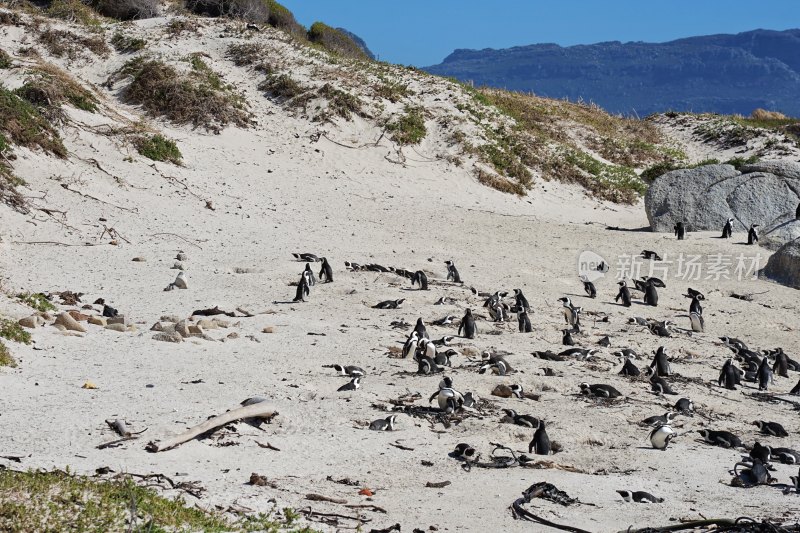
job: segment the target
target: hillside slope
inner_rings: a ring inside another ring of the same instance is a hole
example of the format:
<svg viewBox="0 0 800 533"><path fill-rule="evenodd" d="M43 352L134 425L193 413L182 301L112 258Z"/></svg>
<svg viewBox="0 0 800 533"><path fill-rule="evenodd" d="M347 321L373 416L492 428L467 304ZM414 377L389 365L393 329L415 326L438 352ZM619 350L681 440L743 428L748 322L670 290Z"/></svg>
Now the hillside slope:
<svg viewBox="0 0 800 533"><path fill-rule="evenodd" d="M800 116L800 105L795 97L800 91L800 66L795 51L800 44L800 30L773 31L756 30L733 35L699 36L662 43L611 42L563 47L553 44L539 44L506 49L456 50L439 64L424 68L429 72L480 85L534 93L546 97L593 102L613 113L645 115L672 110L698 113L747 114L757 108L780 111L791 116Z"/></svg>

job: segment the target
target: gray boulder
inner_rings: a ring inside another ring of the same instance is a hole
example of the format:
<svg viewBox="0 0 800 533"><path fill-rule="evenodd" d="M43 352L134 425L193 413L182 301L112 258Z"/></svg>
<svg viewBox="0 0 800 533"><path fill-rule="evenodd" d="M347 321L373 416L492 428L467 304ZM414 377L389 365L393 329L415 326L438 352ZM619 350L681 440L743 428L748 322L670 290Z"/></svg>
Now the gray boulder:
<svg viewBox="0 0 800 533"><path fill-rule="evenodd" d="M800 219L784 217L786 218L773 225L765 228L761 228L760 235L759 244L764 247L773 251L777 250L786 243L800 238Z"/></svg>
<svg viewBox="0 0 800 533"><path fill-rule="evenodd" d="M800 199L800 164L789 161L767 161L743 167L739 172L731 165L713 165L669 172L656 179L645 196L645 208L652 230L658 232L671 232L678 221L684 221L688 231L721 230L728 218L735 219L734 232L745 232L751 224L759 224L762 228L771 228L793 217Z"/></svg>
<svg viewBox="0 0 800 533"><path fill-rule="evenodd" d="M800 238L785 244L769 258L767 265L763 270L763 274L768 278L783 284L800 289Z"/></svg>

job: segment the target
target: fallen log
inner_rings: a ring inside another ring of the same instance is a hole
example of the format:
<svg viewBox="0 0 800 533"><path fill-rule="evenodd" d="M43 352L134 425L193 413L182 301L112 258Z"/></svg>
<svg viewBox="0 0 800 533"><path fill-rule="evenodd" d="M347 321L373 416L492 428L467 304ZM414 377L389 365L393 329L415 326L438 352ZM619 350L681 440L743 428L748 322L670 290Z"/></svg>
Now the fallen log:
<svg viewBox="0 0 800 533"><path fill-rule="evenodd" d="M247 418L272 418L278 414L275 410L264 402L257 403L240 407L208 420L191 428L183 433L160 442L151 442L147 444L146 450L154 453L169 450L197 437L202 434L225 425L231 422Z"/></svg>

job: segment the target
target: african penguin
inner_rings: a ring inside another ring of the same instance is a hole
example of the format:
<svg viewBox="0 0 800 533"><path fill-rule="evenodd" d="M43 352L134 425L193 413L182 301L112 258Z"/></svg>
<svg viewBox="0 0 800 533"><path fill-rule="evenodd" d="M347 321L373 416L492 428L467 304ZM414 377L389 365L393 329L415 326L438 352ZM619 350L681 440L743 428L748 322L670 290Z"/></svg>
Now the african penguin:
<svg viewBox="0 0 800 533"><path fill-rule="evenodd" d="M718 385L730 390L736 390L736 385L740 384L740 372L730 357L723 365L718 381Z"/></svg>
<svg viewBox="0 0 800 533"><path fill-rule="evenodd" d="M449 260L444 262L447 266L448 270L447 276L447 280L451 280L455 283L462 283L460 275L453 261Z"/></svg>
<svg viewBox="0 0 800 533"><path fill-rule="evenodd" d="M770 422L758 420L753 422L753 425L756 425L763 434L778 437L787 437L789 434L782 425L776 422Z"/></svg>
<svg viewBox="0 0 800 533"><path fill-rule="evenodd" d="M326 282L324 283L329 283L333 282L333 276L332 269L326 257L322 257L321 260L322 264L318 275L320 280Z"/></svg>
<svg viewBox="0 0 800 533"><path fill-rule="evenodd" d="M363 379L359 376L351 378L351 381L337 389L337 392L354 391L360 388L360 380Z"/></svg>
<svg viewBox="0 0 800 533"><path fill-rule="evenodd" d="M649 435L649 439L653 448L665 451L667 448L670 442L676 435L673 429L668 425L661 425L652 430Z"/></svg>
<svg viewBox="0 0 800 533"><path fill-rule="evenodd" d="M518 414L515 410L511 409L503 409L507 417L516 425L533 428L539 428L540 420L530 415L525 414L523 415Z"/></svg>
<svg viewBox="0 0 800 533"><path fill-rule="evenodd" d="M477 333L477 328L473 314L471 309L467 309L465 314L461 321L458 331L458 335L461 335L462 329L464 332L464 337L471 339L474 339Z"/></svg>
<svg viewBox="0 0 800 533"><path fill-rule="evenodd" d="M757 224L752 224L749 229L748 234L748 239L747 244L752 245L758 242L759 238L756 228L760 226Z"/></svg>
<svg viewBox="0 0 800 533"><path fill-rule="evenodd" d="M704 332L704 319L702 315L695 312L690 312L690 316L689 314L691 328L693 332L702 333Z"/></svg>
<svg viewBox="0 0 800 533"><path fill-rule="evenodd" d="M398 309L402 304L405 300L401 298L396 300L388 300L380 302L372 307L378 309Z"/></svg>
<svg viewBox="0 0 800 533"><path fill-rule="evenodd" d="M424 272L420 270L415 272L411 278L412 285L419 285L420 290L428 290L428 281L427 276Z"/></svg>
<svg viewBox="0 0 800 533"><path fill-rule="evenodd" d="M592 282L588 280L588 279L585 275L580 277L581 280L584 286L584 290L589 298L596 298L597 292L596 288Z"/></svg>
<svg viewBox="0 0 800 533"><path fill-rule="evenodd" d="M645 259L649 259L657 261L661 261L662 259L656 252L648 250L644 250L641 252L641 256Z"/></svg>
<svg viewBox="0 0 800 533"><path fill-rule="evenodd" d="M533 453L539 455L549 455L551 452L551 444L545 428L545 421L540 419L538 427L535 432L532 439L529 444L529 453Z"/></svg>
<svg viewBox="0 0 800 533"><path fill-rule="evenodd" d="M567 346L573 346L575 345L575 341L573 339L571 335L571 330L567 329L563 329L565 330L562 330L562 345Z"/></svg>
<svg viewBox="0 0 800 533"><path fill-rule="evenodd" d="M620 298L622 301L622 305L626 307L631 307L631 298L630 291L625 280L623 280L617 283L620 287L618 294L615 298L615 302L619 302Z"/></svg>
<svg viewBox="0 0 800 533"><path fill-rule="evenodd" d="M734 221L734 219L732 218L728 218L723 228L721 238L730 238L732 235L732 225Z"/></svg>
<svg viewBox="0 0 800 533"><path fill-rule="evenodd" d="M419 337L416 330L411 332L411 334L406 341L403 348L402 354L403 358L409 357L407 356L412 353L416 356L416 351L419 344Z"/></svg>
<svg viewBox="0 0 800 533"><path fill-rule="evenodd" d="M639 376L641 373L637 366L628 358L625 358L623 366L619 373L620 375L635 376Z"/></svg>
<svg viewBox="0 0 800 533"><path fill-rule="evenodd" d="M463 405L464 401L463 395L461 393L450 387L443 387L432 394L429 400L429 403L436 399L438 405L441 410L450 413L454 412Z"/></svg>
<svg viewBox="0 0 800 533"><path fill-rule="evenodd" d="M316 283L316 279L314 275L313 271L310 266L310 263L306 263L305 268L302 275L305 277L309 286L314 286Z"/></svg>
<svg viewBox="0 0 800 533"><path fill-rule="evenodd" d="M684 240L685 236L685 227L684 222L680 221L679 220L674 227L674 233L677 238L677 240Z"/></svg>
<svg viewBox="0 0 800 533"><path fill-rule="evenodd" d="M742 445L741 440L735 435L727 431L718 431L703 429L697 431L707 443L725 448L741 447Z"/></svg>
<svg viewBox="0 0 800 533"><path fill-rule="evenodd" d="M521 289L514 289L516 307L518 310L527 311L530 307L528 301L524 295Z"/></svg>
<svg viewBox="0 0 800 533"><path fill-rule="evenodd" d="M302 262L315 262L319 261L319 257L314 254L308 253L292 253L296 260Z"/></svg>
<svg viewBox="0 0 800 533"><path fill-rule="evenodd" d="M647 492L639 491L618 490L616 491L626 502L645 503L662 503L665 498L658 498Z"/></svg>
<svg viewBox="0 0 800 533"><path fill-rule="evenodd" d="M641 425L650 426L654 427L668 425L677 414L673 412L667 412L663 415L658 415L649 417L645 419L640 422Z"/></svg>
<svg viewBox="0 0 800 533"><path fill-rule="evenodd" d="M660 346L654 354L654 358L650 365L650 368L655 370L655 374L658 376L669 376L671 373L671 367L666 354L666 350L664 346Z"/></svg>
<svg viewBox="0 0 800 533"><path fill-rule="evenodd" d="M417 334L420 339L429 339L429 336L427 332L426 327L422 318L420 317L416 322L414 330Z"/></svg>
<svg viewBox="0 0 800 533"><path fill-rule="evenodd" d="M305 275L303 275L300 280L298 284L295 297L292 302L305 302L305 297L309 295L310 291L308 283Z"/></svg>
<svg viewBox="0 0 800 533"><path fill-rule="evenodd" d="M654 307L658 305L658 295L656 289L656 285L653 281L649 279L646 283L644 297L644 303L647 305L654 306Z"/></svg>
<svg viewBox="0 0 800 533"><path fill-rule="evenodd" d="M382 431L394 431L394 426L396 415L392 415L383 419L379 419L372 422L369 426L369 430Z"/></svg>
<svg viewBox="0 0 800 533"><path fill-rule="evenodd" d="M580 326L580 314L581 308L575 307L572 303L569 297L563 297L558 299L562 304L562 311L564 315L566 322L571 326Z"/></svg>
<svg viewBox="0 0 800 533"><path fill-rule="evenodd" d="M532 333L532 327L529 316L528 316L527 312L523 311L519 311L517 314L518 322L518 328L520 333Z"/></svg>
<svg viewBox="0 0 800 533"><path fill-rule="evenodd" d="M620 392L612 386L603 384L595 384L581 383L580 386L582 394L603 398L613 399L621 396Z"/></svg>
<svg viewBox="0 0 800 533"><path fill-rule="evenodd" d="M362 377L365 375L365 371L361 368L357 366L345 366L337 364L331 365L325 365L325 367L334 369L340 374L344 376L355 377Z"/></svg>
<svg viewBox="0 0 800 533"><path fill-rule="evenodd" d="M680 398L674 406L675 410L685 414L686 413L694 413L694 405L692 401L688 398Z"/></svg>
<svg viewBox="0 0 800 533"><path fill-rule="evenodd" d="M775 374L782 377L788 377L788 368L789 364L787 355L784 353L782 348L777 348L774 353L775 361L772 369Z"/></svg>
<svg viewBox="0 0 800 533"><path fill-rule="evenodd" d="M772 370L770 366L768 358L765 356L762 360L758 368L757 373L759 386L759 390L767 391L770 382L774 381L773 379Z"/></svg>
<svg viewBox="0 0 800 533"><path fill-rule="evenodd" d="M757 440L749 452L749 456L754 459L758 459L762 461L765 465L771 461L771 446L762 445Z"/></svg>

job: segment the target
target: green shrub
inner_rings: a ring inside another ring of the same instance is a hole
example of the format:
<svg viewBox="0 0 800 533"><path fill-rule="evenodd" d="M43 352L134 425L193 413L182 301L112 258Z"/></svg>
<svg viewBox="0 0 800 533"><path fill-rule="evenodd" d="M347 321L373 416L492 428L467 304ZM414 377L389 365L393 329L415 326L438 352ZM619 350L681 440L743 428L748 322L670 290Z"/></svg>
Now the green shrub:
<svg viewBox="0 0 800 533"><path fill-rule="evenodd" d="M347 57L359 59L368 59L367 55L364 51L354 40L344 33L321 22L314 22L308 32L308 41L319 45L329 51Z"/></svg>
<svg viewBox="0 0 800 533"><path fill-rule="evenodd" d="M95 37L86 37L67 30L49 28L49 27L39 33L38 37L38 41L47 49L49 53L59 58L64 57L74 60L82 56L85 50L89 50L96 55L102 57L109 56L110 50L104 38L99 36Z"/></svg>
<svg viewBox="0 0 800 533"><path fill-rule="evenodd" d="M42 63L34 69L26 79L23 86L15 91L18 95L37 107L41 114L51 121L64 121L64 116L60 106L64 104L69 104L76 108L93 113L97 111L97 99L92 93L85 89L65 72L54 65Z"/></svg>
<svg viewBox="0 0 800 533"><path fill-rule="evenodd" d="M268 23L275 28L281 29L295 36L305 36L305 28L297 22L293 14L284 6L273 0L266 0L269 12Z"/></svg>
<svg viewBox="0 0 800 533"><path fill-rule="evenodd" d="M0 367L9 367L14 368L18 365L16 361L11 354L4 342L0 340Z"/></svg>
<svg viewBox="0 0 800 533"><path fill-rule="evenodd" d="M352 94L335 88L327 83L318 90L318 94L328 100L328 110L333 113L347 120L351 119L353 114L364 117L366 114L363 109L363 104L359 98Z"/></svg>
<svg viewBox="0 0 800 533"><path fill-rule="evenodd" d="M226 57L232 61L237 66L249 66L255 64L263 59L267 52L263 45L256 43L236 43L230 45L226 52Z"/></svg>
<svg viewBox="0 0 800 533"><path fill-rule="evenodd" d="M305 89L295 80L290 76L285 73L280 75L268 75L265 80L258 85L258 89L270 95L275 98L284 99L292 99L304 93Z"/></svg>
<svg viewBox="0 0 800 533"><path fill-rule="evenodd" d="M111 39L111 43L119 53L133 53L145 49L147 44L146 40L142 38L129 37L120 32L116 32Z"/></svg>
<svg viewBox="0 0 800 533"><path fill-rule="evenodd" d="M31 334L15 321L8 319L0 319L0 337L14 342L21 343L26 345L31 343Z"/></svg>
<svg viewBox="0 0 800 533"><path fill-rule="evenodd" d="M427 133L425 125L424 108L417 106L406 106L402 115L398 118L388 123L386 127L387 131L392 132L392 139L400 145L411 145L420 143L425 137Z"/></svg>
<svg viewBox="0 0 800 533"><path fill-rule="evenodd" d="M91 0L91 6L104 16L120 20L137 20L158 17L160 9L160 4L159 0Z"/></svg>
<svg viewBox="0 0 800 533"><path fill-rule="evenodd" d="M211 17L221 17L225 16L239 18L250 22L259 24L268 22L269 18L269 8L266 0L186 0L185 4L187 9L199 15Z"/></svg>
<svg viewBox="0 0 800 533"><path fill-rule="evenodd" d="M0 49L0 69L7 69L11 68L13 64L10 56L4 50Z"/></svg>
<svg viewBox="0 0 800 533"><path fill-rule="evenodd" d="M73 23L79 23L84 25L96 27L100 25L100 21L93 10L81 0L53 0L45 11L49 17Z"/></svg>
<svg viewBox="0 0 800 533"><path fill-rule="evenodd" d="M401 99L413 95L413 92L408 89L408 84L398 83L390 83L386 82L378 85L373 89L376 96L386 99L393 103L397 102Z"/></svg>
<svg viewBox="0 0 800 533"><path fill-rule="evenodd" d="M736 157L732 158L724 163L731 165L738 170L743 166L752 164L756 163L761 159L757 156L753 155L747 158L740 157Z"/></svg>
<svg viewBox="0 0 800 533"><path fill-rule="evenodd" d="M17 298L24 304L40 312L47 312L56 310L56 306L52 304L44 294L40 293L35 293L25 292L17 295Z"/></svg>
<svg viewBox="0 0 800 533"><path fill-rule="evenodd" d="M135 138L134 143L138 153L154 161L170 162L179 165L182 163L182 155L175 142L158 134L148 136L139 136Z"/></svg>
<svg viewBox="0 0 800 533"><path fill-rule="evenodd" d="M40 113L34 105L0 85L0 130L4 135L4 144L11 143L29 148L39 148L46 152L63 158L67 156L67 152L62 143L58 133L53 127Z"/></svg>
<svg viewBox="0 0 800 533"><path fill-rule="evenodd" d="M194 61L192 70L188 73L179 73L176 69L160 60L140 57L129 61L109 79L109 85L122 79L130 79L130 83L123 93L127 101L140 105L152 116L162 116L178 124L191 124L195 127L201 127L218 132L220 128L230 124L247 128L250 124L250 115L246 110L243 98L221 83L220 78L209 69L202 61Z"/></svg>

